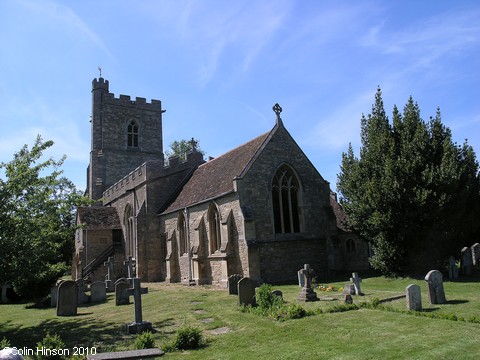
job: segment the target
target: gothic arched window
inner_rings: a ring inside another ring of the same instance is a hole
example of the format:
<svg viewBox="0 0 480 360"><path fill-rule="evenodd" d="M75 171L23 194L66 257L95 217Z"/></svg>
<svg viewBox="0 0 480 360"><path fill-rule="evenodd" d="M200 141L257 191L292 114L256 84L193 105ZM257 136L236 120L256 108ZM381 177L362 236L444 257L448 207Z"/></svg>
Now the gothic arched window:
<svg viewBox="0 0 480 360"><path fill-rule="evenodd" d="M136 122L132 120L128 125L127 128L127 146L130 147L138 147L138 126Z"/></svg>
<svg viewBox="0 0 480 360"><path fill-rule="evenodd" d="M183 212L180 212L178 220L178 232L179 236L178 237L179 244L180 256L186 253L188 247L187 243L186 230L186 226L185 217Z"/></svg>
<svg viewBox="0 0 480 360"><path fill-rule="evenodd" d="M299 208L300 188L298 179L291 168L287 165L283 165L276 172L272 182L272 195L275 233L296 233L300 232L300 213Z"/></svg>
<svg viewBox="0 0 480 360"><path fill-rule="evenodd" d="M219 250L221 246L220 220L219 213L217 207L212 203L209 208L208 215L209 230L210 250L212 254Z"/></svg>

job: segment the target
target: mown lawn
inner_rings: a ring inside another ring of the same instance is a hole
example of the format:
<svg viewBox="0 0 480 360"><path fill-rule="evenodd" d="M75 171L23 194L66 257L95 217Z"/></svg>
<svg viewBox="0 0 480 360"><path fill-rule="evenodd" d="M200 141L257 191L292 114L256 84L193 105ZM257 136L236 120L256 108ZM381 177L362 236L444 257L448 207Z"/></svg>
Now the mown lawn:
<svg viewBox="0 0 480 360"><path fill-rule="evenodd" d="M343 312L325 313L331 308L342 303L340 292L317 292L320 301L301 305L310 310L324 309L324 313L281 322L249 313L239 311L236 296L229 296L226 290L205 286L193 287L149 283L142 286L149 286L149 293L142 296L144 319L152 322L156 331L154 335L157 346L161 347L170 342L179 328L188 324L201 329L207 342L203 349L166 353L164 359L407 359L478 359L480 352L480 324L466 321L455 321L416 316L401 311L406 310L404 297L384 304L388 309L370 309L364 308ZM109 294L108 303L80 307L76 317L57 317L54 309L31 309L22 304L0 305L0 340L4 337L18 348L34 348L47 332L60 335L68 348L96 346L97 351L110 351L132 348L135 336L125 334L124 325L133 321L133 305L115 306L113 296ZM444 305L430 305L427 300L424 280L404 279L387 279L379 277L364 278L361 286L366 296L354 296L356 304L377 299L395 298L404 293L406 286L414 282L422 287L424 314L452 314L465 320L474 317L480 318L480 277L474 276L456 282L444 282L448 303ZM278 286L287 302L295 302L300 290L298 286ZM327 284L337 288L342 287L348 279Z"/></svg>

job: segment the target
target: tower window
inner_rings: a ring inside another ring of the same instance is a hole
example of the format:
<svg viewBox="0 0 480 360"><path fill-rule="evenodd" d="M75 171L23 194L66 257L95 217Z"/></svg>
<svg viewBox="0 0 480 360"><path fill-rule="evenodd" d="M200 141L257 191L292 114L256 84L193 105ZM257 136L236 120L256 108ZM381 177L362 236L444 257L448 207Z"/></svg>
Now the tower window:
<svg viewBox="0 0 480 360"><path fill-rule="evenodd" d="M128 125L127 130L127 146L130 147L138 147L138 126L135 121L132 120Z"/></svg>
<svg viewBox="0 0 480 360"><path fill-rule="evenodd" d="M296 233L300 232L300 219L299 202L300 190L299 183L292 169L288 165L283 165L276 172L272 182L272 192L273 210L275 230L276 233Z"/></svg>

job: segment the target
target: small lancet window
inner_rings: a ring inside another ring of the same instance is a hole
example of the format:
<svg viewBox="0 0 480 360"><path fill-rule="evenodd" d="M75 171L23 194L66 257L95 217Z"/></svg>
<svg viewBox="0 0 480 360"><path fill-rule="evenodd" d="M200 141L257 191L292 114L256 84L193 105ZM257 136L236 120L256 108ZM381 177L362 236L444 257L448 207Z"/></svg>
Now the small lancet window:
<svg viewBox="0 0 480 360"><path fill-rule="evenodd" d="M178 223L178 234L179 234L178 238L179 244L180 256L186 253L187 251L188 245L187 247L186 226L185 217L182 211L179 216Z"/></svg>
<svg viewBox="0 0 480 360"><path fill-rule="evenodd" d="M208 218L209 225L210 251L212 254L219 250L221 246L220 220L219 214L216 206L212 204L209 209Z"/></svg>
<svg viewBox="0 0 480 360"><path fill-rule="evenodd" d="M127 146L130 147L138 147L138 126L135 121L132 120L128 125L127 130Z"/></svg>
<svg viewBox="0 0 480 360"><path fill-rule="evenodd" d="M298 180L293 171L289 166L283 165L276 172L272 182L272 195L274 219L275 233L296 233L300 232L300 218L299 203L300 189Z"/></svg>

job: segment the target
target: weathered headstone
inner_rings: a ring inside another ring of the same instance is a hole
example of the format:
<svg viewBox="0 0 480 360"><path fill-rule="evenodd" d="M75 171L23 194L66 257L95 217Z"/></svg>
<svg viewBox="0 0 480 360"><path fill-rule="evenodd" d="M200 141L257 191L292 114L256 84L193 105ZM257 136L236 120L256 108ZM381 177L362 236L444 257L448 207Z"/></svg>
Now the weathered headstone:
<svg viewBox="0 0 480 360"><path fill-rule="evenodd" d="M107 273L105 277L105 283L107 292L113 292L115 291L115 287L114 280L115 282L114 275L114 258L112 257L108 257L108 260L103 265L107 267Z"/></svg>
<svg viewBox="0 0 480 360"><path fill-rule="evenodd" d="M127 274L127 278L129 279L133 279L135 276L135 267L136 261L131 257L133 256L128 256L128 260L124 261L124 265L126 266Z"/></svg>
<svg viewBox="0 0 480 360"><path fill-rule="evenodd" d="M142 314L142 309L141 294L148 294L148 288L141 288L141 283L139 278L133 278L132 283L133 283L133 287L126 290L128 295L132 295L134 299L134 308L135 320L132 324L127 324L127 329L128 333L133 333L137 334L148 330L152 330L152 323L147 321L143 321Z"/></svg>
<svg viewBox="0 0 480 360"><path fill-rule="evenodd" d="M446 299L443 284L443 277L440 271L436 270L432 270L425 275L425 280L427 283L427 289L428 299L431 304L446 304Z"/></svg>
<svg viewBox="0 0 480 360"><path fill-rule="evenodd" d="M301 270L304 278L304 285L301 290L298 297L298 300L301 301L307 302L312 301L317 301L318 299L316 292L312 290L311 282L313 274L313 269L310 268L309 264L305 264L303 269Z"/></svg>
<svg viewBox="0 0 480 360"><path fill-rule="evenodd" d="M116 306L121 305L125 305L130 303L129 296L128 292L127 294L127 289L130 288L130 284L128 280L122 278L122 279L117 280L115 284L115 288Z"/></svg>
<svg viewBox="0 0 480 360"><path fill-rule="evenodd" d="M353 299L351 295L352 294L344 294L344 303L347 304L351 304L353 303Z"/></svg>
<svg viewBox="0 0 480 360"><path fill-rule="evenodd" d="M471 249L467 247L464 247L461 251L461 271L462 275L470 275L472 272L472 268L473 262Z"/></svg>
<svg viewBox="0 0 480 360"><path fill-rule="evenodd" d="M416 311L421 311L422 309L422 303L420 286L419 286L415 284L412 284L406 287L406 302L407 310Z"/></svg>
<svg viewBox="0 0 480 360"><path fill-rule="evenodd" d="M472 257L473 267L476 269L480 268L480 245L479 243L475 243L475 244L471 246Z"/></svg>
<svg viewBox="0 0 480 360"><path fill-rule="evenodd" d="M352 281L354 285L355 289L355 294L358 295L363 295L360 284L362 281L362 279L357 275L359 274L355 272L353 273L352 274L352 278L350 278L350 281Z"/></svg>
<svg viewBox="0 0 480 360"><path fill-rule="evenodd" d="M448 269L449 275L449 279L458 279L458 270L455 257L451 256L449 258Z"/></svg>
<svg viewBox="0 0 480 360"><path fill-rule="evenodd" d="M106 290L105 282L101 281L97 281L92 283L90 287L91 295L91 301L92 303L105 302L106 300Z"/></svg>
<svg viewBox="0 0 480 360"><path fill-rule="evenodd" d="M355 295L356 291L355 290L355 285L349 283L344 285L343 292L341 292L345 295Z"/></svg>
<svg viewBox="0 0 480 360"><path fill-rule="evenodd" d="M228 289L229 295L238 295L238 282L242 277L242 275L237 274L233 274L228 277Z"/></svg>
<svg viewBox="0 0 480 360"><path fill-rule="evenodd" d="M12 287L10 286L12 285L4 283L1 287L1 303L6 304L10 302L10 301L7 296L7 289Z"/></svg>
<svg viewBox="0 0 480 360"><path fill-rule="evenodd" d="M243 277L238 283L238 290L237 288L238 295L239 305L248 306L248 305L255 306L256 301L255 300L255 285L254 281L247 277Z"/></svg>
<svg viewBox="0 0 480 360"><path fill-rule="evenodd" d="M85 292L86 292L86 285L84 279L77 279L76 282L78 290L78 305L86 303L89 301L89 297L88 296Z"/></svg>
<svg viewBox="0 0 480 360"><path fill-rule="evenodd" d="M299 287L303 288L305 285L305 279L303 273L303 269L299 270L298 270L297 274L298 278L298 281Z"/></svg>
<svg viewBox="0 0 480 360"><path fill-rule="evenodd" d="M77 285L75 281L68 280L61 283L58 288L57 309L57 316L73 316L77 315L78 290Z"/></svg>
<svg viewBox="0 0 480 360"><path fill-rule="evenodd" d="M66 280L59 279L54 286L51 287L51 302L50 306L52 307L56 307L57 306L58 292L58 288L61 283L65 281Z"/></svg>
<svg viewBox="0 0 480 360"><path fill-rule="evenodd" d="M273 289L272 294L278 297L283 300L283 292L281 290L275 289L277 290L274 290Z"/></svg>

